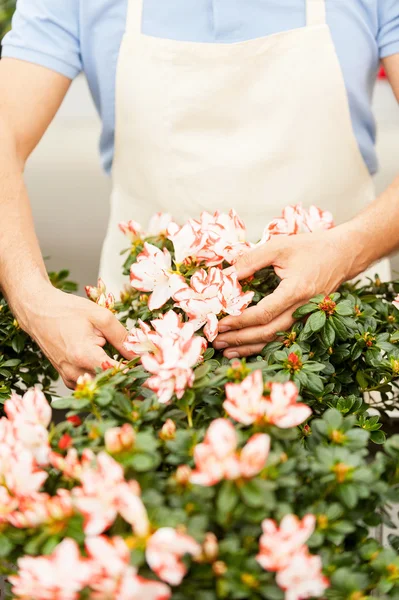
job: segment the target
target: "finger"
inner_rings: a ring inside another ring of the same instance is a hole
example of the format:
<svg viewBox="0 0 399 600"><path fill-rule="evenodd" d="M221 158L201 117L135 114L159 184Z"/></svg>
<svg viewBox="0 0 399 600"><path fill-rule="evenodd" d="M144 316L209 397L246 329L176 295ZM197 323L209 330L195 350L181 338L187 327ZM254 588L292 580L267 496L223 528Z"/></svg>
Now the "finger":
<svg viewBox="0 0 399 600"><path fill-rule="evenodd" d="M131 359L133 355L131 352L127 351L124 345L127 339L128 332L126 329L110 311L104 308L98 307L97 311L93 312L92 321L93 325L98 328L109 343L113 345L122 356L127 359Z"/></svg>
<svg viewBox="0 0 399 600"><path fill-rule="evenodd" d="M240 346L246 346L261 343L265 344L275 339L277 333L288 330L295 321L292 317L295 307L291 308L269 324L264 326L250 327L239 330L235 330L218 336L213 344L216 349L220 350L228 348L234 348Z"/></svg>
<svg viewBox="0 0 399 600"><path fill-rule="evenodd" d="M239 279L244 279L252 275L263 268L272 265L279 255L280 247L280 243L276 240L271 240L266 243L242 255L234 265Z"/></svg>
<svg viewBox="0 0 399 600"><path fill-rule="evenodd" d="M259 355L265 347L265 344L258 344L254 345L241 346L236 348L230 348L224 352L224 356L229 359L239 358Z"/></svg>
<svg viewBox="0 0 399 600"><path fill-rule="evenodd" d="M234 317L229 316L221 320L219 324L219 332L224 333L229 331L268 324L296 304L296 300L301 300L297 298L296 287L293 281L287 280L283 280L279 285L274 292L259 302L256 306L246 309L241 315Z"/></svg>

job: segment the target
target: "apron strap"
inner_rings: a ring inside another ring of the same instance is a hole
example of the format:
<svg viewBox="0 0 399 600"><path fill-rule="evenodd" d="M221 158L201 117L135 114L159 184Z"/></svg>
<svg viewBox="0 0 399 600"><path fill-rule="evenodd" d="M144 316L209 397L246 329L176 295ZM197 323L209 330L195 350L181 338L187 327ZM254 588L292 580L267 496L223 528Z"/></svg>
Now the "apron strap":
<svg viewBox="0 0 399 600"><path fill-rule="evenodd" d="M326 0L306 0L307 16L307 25L308 27L326 24Z"/></svg>
<svg viewBox="0 0 399 600"><path fill-rule="evenodd" d="M126 31L138 37L141 35L142 31L143 5L144 0L128 0L128 5L126 25Z"/></svg>

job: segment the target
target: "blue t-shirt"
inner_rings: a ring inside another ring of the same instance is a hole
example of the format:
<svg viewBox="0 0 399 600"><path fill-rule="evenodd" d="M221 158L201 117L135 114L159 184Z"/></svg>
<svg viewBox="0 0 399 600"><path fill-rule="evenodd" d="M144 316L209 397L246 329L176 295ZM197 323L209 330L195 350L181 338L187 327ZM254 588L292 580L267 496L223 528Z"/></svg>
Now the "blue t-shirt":
<svg viewBox="0 0 399 600"><path fill-rule="evenodd" d="M114 148L115 98L115 77L119 50L126 20L127 0L18 0L12 30L5 38L3 44L3 56L21 59L50 68L72 79L82 70L86 75L92 95L103 124L100 146L103 163L107 172L111 170ZM371 108L372 94L380 59L399 52L399 0L327 0L327 18L344 76L355 134L362 154L371 174L377 171L377 160L375 150L375 123ZM230 43L268 35L305 26L305 0L144 0L143 34L185 41L219 43Z"/></svg>

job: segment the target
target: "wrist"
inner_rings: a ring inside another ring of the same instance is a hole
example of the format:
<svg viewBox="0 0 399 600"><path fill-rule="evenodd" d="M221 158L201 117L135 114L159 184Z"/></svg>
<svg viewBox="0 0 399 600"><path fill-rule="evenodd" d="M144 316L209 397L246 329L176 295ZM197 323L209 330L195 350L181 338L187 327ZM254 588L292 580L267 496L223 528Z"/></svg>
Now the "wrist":
<svg viewBox="0 0 399 600"><path fill-rule="evenodd" d="M43 300L55 291L48 278L40 275L29 279L22 285L13 285L8 287L5 291L5 295L10 306L12 312L23 330L31 334L35 319L40 317L43 311L43 307L48 300Z"/></svg>
<svg viewBox="0 0 399 600"><path fill-rule="evenodd" d="M363 232L360 224L354 221L349 221L331 230L331 233L334 238L334 242L339 249L343 259L343 269L344 281L351 280L367 269L374 260L370 252L370 244Z"/></svg>

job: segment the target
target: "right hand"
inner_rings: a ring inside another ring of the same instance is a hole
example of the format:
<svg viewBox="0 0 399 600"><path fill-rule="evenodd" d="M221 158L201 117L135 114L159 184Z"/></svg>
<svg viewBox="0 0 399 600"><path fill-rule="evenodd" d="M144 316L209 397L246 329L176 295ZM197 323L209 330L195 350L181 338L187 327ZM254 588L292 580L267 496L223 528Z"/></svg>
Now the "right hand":
<svg viewBox="0 0 399 600"><path fill-rule="evenodd" d="M100 367L104 360L116 365L119 363L109 358L103 348L107 341L111 344L128 360L134 356L126 350L123 344L127 336L127 330L108 309L103 308L92 302L83 298L67 294L47 284L45 288L28 305L24 302L23 309L14 311L22 328L35 340L61 376L65 384L72 390L75 386L78 378L85 373L94 373L96 367Z"/></svg>

